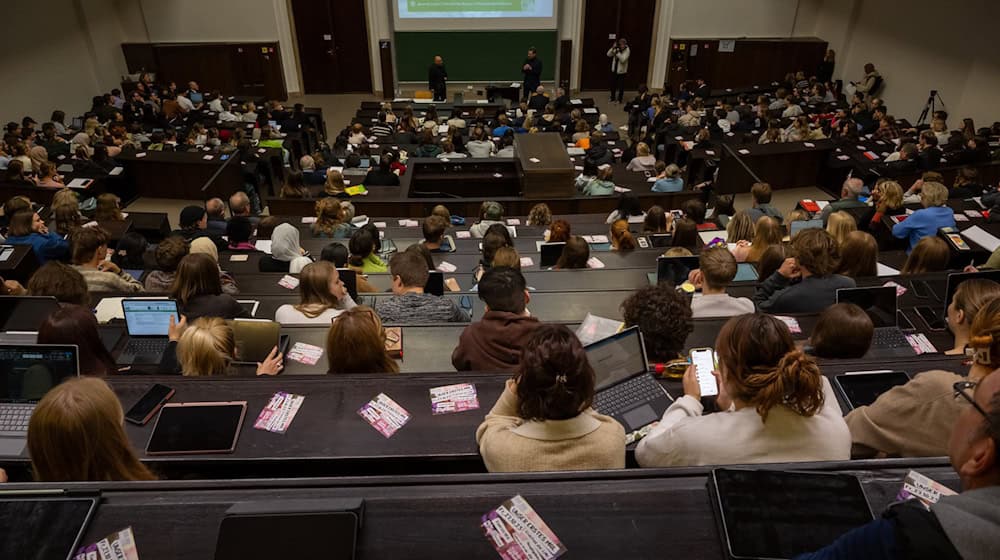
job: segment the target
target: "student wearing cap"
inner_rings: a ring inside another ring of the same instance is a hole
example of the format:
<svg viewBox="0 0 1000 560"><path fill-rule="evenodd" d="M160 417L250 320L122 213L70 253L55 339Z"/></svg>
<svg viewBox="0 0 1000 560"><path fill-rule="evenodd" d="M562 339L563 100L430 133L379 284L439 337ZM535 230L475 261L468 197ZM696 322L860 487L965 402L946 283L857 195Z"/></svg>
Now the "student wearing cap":
<svg viewBox="0 0 1000 560"><path fill-rule="evenodd" d="M181 212L179 222L180 228L172 232L172 235L178 235L189 241L202 237L208 237L214 242L219 250L225 250L228 244L221 236L214 234L208 230L208 215L205 209L200 206L193 205L185 207Z"/></svg>
<svg viewBox="0 0 1000 560"><path fill-rule="evenodd" d="M499 224L503 225L503 219L504 211L503 207L500 203L492 201L487 201L482 204L480 211L480 220L475 224L470 227L471 235L476 238L482 238L490 227L495 224Z"/></svg>

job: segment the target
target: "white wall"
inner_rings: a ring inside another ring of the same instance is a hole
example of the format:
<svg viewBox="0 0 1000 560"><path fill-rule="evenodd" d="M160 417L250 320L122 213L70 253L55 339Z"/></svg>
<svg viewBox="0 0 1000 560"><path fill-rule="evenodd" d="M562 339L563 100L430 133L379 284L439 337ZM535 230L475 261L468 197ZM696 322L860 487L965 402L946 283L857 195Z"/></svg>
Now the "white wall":
<svg viewBox="0 0 1000 560"><path fill-rule="evenodd" d="M929 90L937 88L950 115L949 124L958 127L963 117L973 117L979 127L1000 119L995 93L1000 87L1000 66L995 55L995 24L1000 16L1000 3L983 0L961 0L944 4L927 0L911 0L903 6L887 2L864 2L860 0L811 0L819 9L814 28L815 34L827 40L837 52L836 78L855 81L862 76L864 63L872 62L883 76L886 84L881 94L891 114L915 121L927 100Z"/></svg>
<svg viewBox="0 0 1000 560"><path fill-rule="evenodd" d="M299 88L299 75L294 52L295 47L292 38L290 13L285 0L139 0L150 42L279 42L286 86L289 92L297 92Z"/></svg>

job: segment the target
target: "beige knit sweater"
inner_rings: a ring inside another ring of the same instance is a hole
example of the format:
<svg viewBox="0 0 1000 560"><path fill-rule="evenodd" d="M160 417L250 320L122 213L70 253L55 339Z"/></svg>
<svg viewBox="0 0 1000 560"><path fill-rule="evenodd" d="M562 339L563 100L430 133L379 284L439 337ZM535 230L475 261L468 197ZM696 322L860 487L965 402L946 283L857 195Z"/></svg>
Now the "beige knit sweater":
<svg viewBox="0 0 1000 560"><path fill-rule="evenodd" d="M872 405L860 407L850 412L845 418L851 433L853 444L852 455L857 458L871 457L881 452L891 456L942 456L948 454L948 443L951 430L966 403L955 400L953 384L964 379L955 373L938 370L933 370L917 374L910 382L883 393Z"/></svg>
<svg viewBox="0 0 1000 560"><path fill-rule="evenodd" d="M526 421L517 416L517 399L512 380L508 381L506 389L477 430L476 437L485 465L490 472L511 472L612 469L625 467L625 435L623 427L614 419L588 409L572 419L564 420Z"/></svg>

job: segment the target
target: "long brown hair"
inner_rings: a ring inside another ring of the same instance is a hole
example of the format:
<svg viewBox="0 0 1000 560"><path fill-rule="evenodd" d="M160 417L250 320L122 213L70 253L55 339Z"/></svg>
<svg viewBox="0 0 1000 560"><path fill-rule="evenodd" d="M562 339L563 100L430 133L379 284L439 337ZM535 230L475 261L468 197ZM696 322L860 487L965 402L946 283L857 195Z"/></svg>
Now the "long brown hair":
<svg viewBox="0 0 1000 560"><path fill-rule="evenodd" d="M398 373L398 366L394 360L389 357L385 349L386 334L381 322L373 309L367 306L357 306L338 315L332 322L327 334L326 347L328 359L328 374L347 373Z"/></svg>
<svg viewBox="0 0 1000 560"><path fill-rule="evenodd" d="M774 218L767 216L760 217L754 227L754 235L752 240L751 247L746 259L749 262L759 262L765 251L772 245L780 245L784 235L784 231L780 223Z"/></svg>
<svg viewBox="0 0 1000 560"><path fill-rule="evenodd" d="M201 253L191 253L182 258L178 266L176 276L170 290L170 296L178 301L181 307L186 307L190 300L199 295L220 295L222 291L218 265L209 255Z"/></svg>
<svg viewBox="0 0 1000 560"><path fill-rule="evenodd" d="M929 236L921 239L914 247L900 271L901 275L920 274L930 272L935 272L947 270L951 259L951 252L946 242L941 238L934 236Z"/></svg>
<svg viewBox="0 0 1000 560"><path fill-rule="evenodd" d="M877 275L878 244L874 237L869 233L861 231L852 231L846 235L840 246L840 263L836 271L837 274L841 274L852 278L867 277L873 277Z"/></svg>
<svg viewBox="0 0 1000 560"><path fill-rule="evenodd" d="M619 251L630 251L635 249L637 245L636 241L629 228L628 220L623 219L619 219L612 224L609 231L609 235L612 246Z"/></svg>
<svg viewBox="0 0 1000 560"><path fill-rule="evenodd" d="M344 223L345 213L339 199L331 197L326 197L317 201L315 205L315 211L317 219L312 228L313 235L325 234L328 235L333 235L339 226Z"/></svg>
<svg viewBox="0 0 1000 560"><path fill-rule="evenodd" d="M119 198L112 193L102 193L97 198L97 205L93 217L97 221L123 221L124 217L119 207Z"/></svg>
<svg viewBox="0 0 1000 560"><path fill-rule="evenodd" d="M37 344L72 344L78 347L80 374L101 376L115 374L117 370L116 363L101 340L95 315L88 309L79 305L63 305L48 316L40 325L37 337Z"/></svg>
<svg viewBox="0 0 1000 560"><path fill-rule="evenodd" d="M726 322L718 336L716 344L720 369L723 373L730 396L754 407L765 423L769 410L782 404L801 416L814 416L823 407L824 397L821 373L815 362L796 347L788 328L784 323L772 316L764 314L747 314L735 317Z"/></svg>
<svg viewBox="0 0 1000 560"><path fill-rule="evenodd" d="M85 481L115 481L156 480L155 476L136 457L123 427L123 412L118 398L104 380L91 377L81 377L68 380L49 391L36 407L31 417L28 432L28 446L36 480L44 482Z"/></svg>
<svg viewBox="0 0 1000 560"><path fill-rule="evenodd" d="M554 220L550 227L550 233L548 242L552 243L569 241L568 240L571 234L571 226L566 220Z"/></svg>
<svg viewBox="0 0 1000 560"><path fill-rule="evenodd" d="M580 340L564 325L541 325L535 330L522 349L517 374L518 415L525 420L562 420L574 418L592 405L595 387L595 374Z"/></svg>
<svg viewBox="0 0 1000 560"><path fill-rule="evenodd" d="M330 291L331 276L339 275L334 264L327 261L317 261L307 265L300 271L299 284L300 302L293 307L308 318L315 318L328 309L337 307L339 302Z"/></svg>

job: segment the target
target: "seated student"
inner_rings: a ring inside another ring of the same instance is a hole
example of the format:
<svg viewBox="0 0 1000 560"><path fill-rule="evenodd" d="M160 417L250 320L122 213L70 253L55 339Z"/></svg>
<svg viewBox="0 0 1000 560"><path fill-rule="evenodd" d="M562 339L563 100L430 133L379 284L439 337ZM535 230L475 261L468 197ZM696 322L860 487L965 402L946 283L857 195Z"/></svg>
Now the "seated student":
<svg viewBox="0 0 1000 560"><path fill-rule="evenodd" d="M212 235L221 236L226 232L227 221L225 217L225 204L221 198L211 198L205 202L205 209L207 217L207 229Z"/></svg>
<svg viewBox="0 0 1000 560"><path fill-rule="evenodd" d="M111 254L111 261L124 270L136 270L141 271L146 268L146 260L149 244L144 236L137 232L132 231L122 235Z"/></svg>
<svg viewBox="0 0 1000 560"><path fill-rule="evenodd" d="M622 315L626 327L638 326L644 337L645 347L650 361L665 363L681 357L686 339L693 330L691 309L686 297L670 287L657 285L641 288L628 297L621 305Z"/></svg>
<svg viewBox="0 0 1000 560"><path fill-rule="evenodd" d="M394 152L385 149L382 153L378 164L370 169L362 182L366 187L377 186L400 186L400 179L398 175L392 171L391 164L395 161Z"/></svg>
<svg viewBox="0 0 1000 560"><path fill-rule="evenodd" d="M554 270L575 269L584 269L589 267L590 251L589 245L581 236L571 236L565 243L561 254L553 268Z"/></svg>
<svg viewBox="0 0 1000 560"><path fill-rule="evenodd" d="M78 346L78 358L80 375L99 376L115 375L118 370L114 359L103 343L99 333L97 320L93 312L86 307L74 304L65 304L45 318L39 327L36 343L41 344L74 345Z"/></svg>
<svg viewBox="0 0 1000 560"><path fill-rule="evenodd" d="M350 195L346 191L347 184L344 179L344 173L332 167L326 170L326 179L324 183L323 189L320 193L320 197L331 197L343 200L349 199Z"/></svg>
<svg viewBox="0 0 1000 560"><path fill-rule="evenodd" d="M751 193L753 205L748 211L753 222L756 224L759 219L765 216L773 218L780 223L782 220L782 215L779 210L770 204L772 197L772 187L767 183L759 182L753 184L751 188Z"/></svg>
<svg viewBox="0 0 1000 560"><path fill-rule="evenodd" d="M474 273L477 283L484 273L492 267L495 256L498 250L504 247L508 247L512 245L512 241L509 236L509 232L505 235L499 231L490 231L484 236L482 244L481 257L479 265ZM506 233L504 226L498 226L500 228Z"/></svg>
<svg viewBox="0 0 1000 560"><path fill-rule="evenodd" d="M672 214L667 212L660 206L654 204L647 212L643 221L642 234L660 234L671 233L674 223L674 218Z"/></svg>
<svg viewBox="0 0 1000 560"><path fill-rule="evenodd" d="M983 195L983 187L978 183L979 173L976 168L967 166L959 169L952 187L949 191L949 199L969 199Z"/></svg>
<svg viewBox="0 0 1000 560"><path fill-rule="evenodd" d="M613 419L595 412L591 407L595 390L595 374L579 341L569 329L561 325L540 325L525 343L514 379L508 380L505 390L477 430L476 439L486 467L491 472L507 472L618 469L625 467L625 436L623 427Z"/></svg>
<svg viewBox="0 0 1000 560"><path fill-rule="evenodd" d="M905 214L906 209L903 205L903 192L899 183L893 180L880 180L872 190L872 206L859 217L857 223L859 229L875 234L881 232L885 227L882 223L882 217Z"/></svg>
<svg viewBox="0 0 1000 560"><path fill-rule="evenodd" d="M18 284L14 281L8 281L4 283L10 291L6 295L17 295L48 296L55 297L59 303L83 306L89 308L90 304L90 295L85 281L80 273L71 266L55 261L51 261L38 269L29 280L26 294L17 289Z"/></svg>
<svg viewBox="0 0 1000 560"><path fill-rule="evenodd" d="M736 298L726 294L726 289L736 276L738 268L736 260L730 251L725 247L713 247L702 251L699 256L699 268L690 272L689 280L702 294L693 298L690 305L693 318L726 317L755 312L754 303L749 298Z"/></svg>
<svg viewBox="0 0 1000 560"><path fill-rule="evenodd" d="M715 345L719 368L714 372L719 390L717 401L720 412L703 416L701 393L694 365L688 367L683 379L684 395L669 407L660 421L638 445L636 451L637 462L644 467L654 467L781 462L845 460L850 458L850 435L831 386L814 361L796 348L787 326L777 318L764 314L747 314L732 318L723 326Z"/></svg>
<svg viewBox="0 0 1000 560"><path fill-rule="evenodd" d="M297 199L304 198L308 198L309 192L306 186L305 176L301 171L290 170L285 175L285 179L278 194L280 198L293 198ZM324 180L316 184L323 184Z"/></svg>
<svg viewBox="0 0 1000 560"><path fill-rule="evenodd" d="M922 274L930 272L939 272L948 270L951 259L951 251L947 242L937 236L922 238L909 254L900 272L901 275L909 275Z"/></svg>
<svg viewBox="0 0 1000 560"><path fill-rule="evenodd" d="M233 375L231 364L238 358L234 331L226 321L218 317L201 317L187 325L187 318L183 317L181 323L174 325L172 319L169 334L171 346L165 354L161 369L173 372L179 372L188 377ZM256 375L277 375L283 368L283 356L275 345L264 361L257 363Z"/></svg>
<svg viewBox="0 0 1000 560"><path fill-rule="evenodd" d="M228 242L227 250L235 252L258 252L255 243L251 241L254 230L253 224L248 217L241 216L237 216L230 219L227 224L226 235Z"/></svg>
<svg viewBox="0 0 1000 560"><path fill-rule="evenodd" d="M766 251L773 246L781 246L784 230L777 219L767 216L763 216L756 221L753 227L753 237L750 243L738 242L732 252L737 262L759 263ZM747 217L752 220L751 214L747 212Z"/></svg>
<svg viewBox="0 0 1000 560"><path fill-rule="evenodd" d="M681 174L680 168L675 164L665 165L662 170L658 170L662 162L658 162L657 168L658 172L657 179L652 186L651 191L664 193L675 192L679 192L683 190L684 184Z"/></svg>
<svg viewBox="0 0 1000 560"><path fill-rule="evenodd" d="M96 197L97 205L93 215L93 220L100 222L105 221L114 221L121 222L125 219L119 207L119 198L112 193L104 193Z"/></svg>
<svg viewBox="0 0 1000 560"><path fill-rule="evenodd" d="M108 247L108 235L100 226L80 228L73 232L71 239L73 267L84 277L90 292L143 292L143 284L137 281L129 274L107 259Z"/></svg>
<svg viewBox="0 0 1000 560"><path fill-rule="evenodd" d="M211 232L208 229L208 215L204 207L192 205L186 207L181 211L179 221L180 229L172 231L172 235L178 235L189 241L201 237L207 237L212 240L220 250L224 250L228 244L221 236Z"/></svg>
<svg viewBox="0 0 1000 560"><path fill-rule="evenodd" d="M636 146L636 155L628 164L626 168L629 171L653 171L657 161L655 156L651 155L649 145L644 142L639 142Z"/></svg>
<svg viewBox="0 0 1000 560"><path fill-rule="evenodd" d="M528 226L539 226L543 227L551 225L553 219L551 210L546 203L539 203L532 206L527 217L526 224Z"/></svg>
<svg viewBox="0 0 1000 560"><path fill-rule="evenodd" d="M337 268L347 268L349 257L348 247L341 243L334 242L327 245L321 250L320 260L332 263Z"/></svg>
<svg viewBox="0 0 1000 560"><path fill-rule="evenodd" d="M124 412L117 396L104 380L91 377L80 377L67 380L48 391L33 411L28 428L27 444L35 480L39 482L120 481L155 480L156 476L137 458L123 427Z"/></svg>
<svg viewBox="0 0 1000 560"><path fill-rule="evenodd" d="M592 179L584 186L581 194L589 196L606 196L614 193L615 184L613 180L613 169L610 165L599 168L596 177Z"/></svg>
<svg viewBox="0 0 1000 560"><path fill-rule="evenodd" d="M329 324L331 320L345 310L357 305L347 292L334 264L322 260L307 265L301 270L299 288L300 302L296 304L284 304L277 309L274 320L282 324Z"/></svg>
<svg viewBox="0 0 1000 560"><path fill-rule="evenodd" d="M477 158L488 158L496 151L496 147L482 127L478 126L471 131L470 138L465 147L468 152L470 157Z"/></svg>
<svg viewBox="0 0 1000 560"><path fill-rule="evenodd" d="M585 157L585 161L590 162L599 167L603 165L611 165L614 161L614 156L611 150L608 149L604 141L604 134L600 132L596 131L590 134L590 147L586 150Z"/></svg>
<svg viewBox="0 0 1000 560"><path fill-rule="evenodd" d="M418 134L418 146L414 152L412 157L430 158L434 158L442 153L442 147L436 143L436 139L432 131L425 129Z"/></svg>
<svg viewBox="0 0 1000 560"><path fill-rule="evenodd" d="M863 277L877 277L878 256L879 254L877 240L870 234L863 231L850 231L839 245L840 261L834 273L856 279Z"/></svg>
<svg viewBox="0 0 1000 560"><path fill-rule="evenodd" d="M541 324L527 309L530 298L523 275L516 268L496 265L484 273L477 286L478 297L486 304L486 311L480 321L471 324L465 328L452 355L452 363L457 371L490 371L494 370L515 371L522 349L527 340Z"/></svg>
<svg viewBox="0 0 1000 560"><path fill-rule="evenodd" d="M345 219L345 211L339 199L327 197L319 200L315 203L316 220L311 227L311 231L314 237L333 238L349 238L352 232L352 227Z"/></svg>
<svg viewBox="0 0 1000 560"><path fill-rule="evenodd" d="M926 130L919 135L917 148L918 150L917 163L920 170L931 170L939 168L942 156L942 151L938 146L938 141L933 132Z"/></svg>
<svg viewBox="0 0 1000 560"><path fill-rule="evenodd" d="M758 310L769 313L809 313L818 312L835 303L837 289L856 287L855 281L851 278L833 273L839 261L838 249L834 239L825 230L807 229L798 233L791 243L792 257L786 258L779 269L758 284L753 298Z"/></svg>
<svg viewBox="0 0 1000 560"><path fill-rule="evenodd" d="M943 184L935 182L927 182L922 185L920 197L923 208L910 215L903 221L892 227L893 237L910 239L908 252L912 251L916 244L924 237L936 236L939 229L943 227L955 227L954 211L946 205L948 193L946 188Z"/></svg>
<svg viewBox="0 0 1000 560"><path fill-rule="evenodd" d="M192 253L182 258L179 264L174 282L169 293L177 302L179 312L191 321L203 316L231 319L238 317L249 318L249 314L231 295L224 293L218 266L209 255L202 253Z"/></svg>
<svg viewBox="0 0 1000 560"><path fill-rule="evenodd" d="M624 219L617 219L609 228L609 237L612 251L626 252L636 249L637 245L635 238L630 230L628 221Z"/></svg>
<svg viewBox="0 0 1000 560"><path fill-rule="evenodd" d="M51 260L67 260L70 255L69 243L61 236L54 232L50 232L37 213L30 209L17 211L10 218L5 243L9 245L31 245L39 264L44 264Z"/></svg>
<svg viewBox="0 0 1000 560"><path fill-rule="evenodd" d="M500 203L491 201L486 201L481 204L479 215L479 220L469 228L472 237L477 238L483 238L486 232L492 225L499 224L503 225L504 208Z"/></svg>
<svg viewBox="0 0 1000 560"><path fill-rule="evenodd" d="M382 273L388 271L388 267L376 253L377 245L376 238L369 229L363 228L355 232L351 237L348 246L350 252L349 267L359 273L367 274L372 273Z"/></svg>
<svg viewBox="0 0 1000 560"><path fill-rule="evenodd" d="M239 295L239 289L235 279L219 267L219 256L216 248L208 238L199 238L192 241L189 246L189 254L203 254L208 256L215 265L218 271L223 293L233 296Z"/></svg>
<svg viewBox="0 0 1000 560"><path fill-rule="evenodd" d="M747 210L741 210L734 215L729 221L726 226L726 239L728 243L751 242L755 235L755 230L754 223Z"/></svg>
<svg viewBox="0 0 1000 560"><path fill-rule="evenodd" d="M445 253L455 251L455 246L451 236L445 236L449 224L447 220L439 216L431 215L424 220L422 226L422 232L424 237L423 244L431 253Z"/></svg>
<svg viewBox="0 0 1000 560"><path fill-rule="evenodd" d="M830 214L825 227L828 233L837 241L838 245L843 242L847 234L857 229L857 224L853 216L849 213L845 211L838 211Z"/></svg>
<svg viewBox="0 0 1000 560"><path fill-rule="evenodd" d="M935 370L918 373L907 383L884 392L871 405L855 408L845 418L853 440L853 456L859 458L879 456L939 456L947 454L950 429L967 407L967 402L955 399L954 386L960 382L982 383L984 378L1000 366L1000 298L993 298L981 308L972 321L967 347L972 353L972 362L967 377L949 371Z"/></svg>
<svg viewBox="0 0 1000 560"><path fill-rule="evenodd" d="M444 140L441 145L442 151L434 157L440 159L459 159L466 158L468 154L461 153L456 150L455 144L451 140Z"/></svg>
<svg viewBox="0 0 1000 560"><path fill-rule="evenodd" d="M946 309L946 323L954 338L953 348L945 351L944 354L948 355L965 356L967 347L969 343L971 326L974 319L986 304L1000 296L1000 284L991 280L976 278L963 281L955 291L951 301Z"/></svg>
<svg viewBox="0 0 1000 560"><path fill-rule="evenodd" d="M333 319L326 338L326 350L328 362L328 374L355 373L399 373L399 367L396 361L389 357L386 351L386 334L378 315L368 306L357 306L340 314Z"/></svg>
<svg viewBox="0 0 1000 560"><path fill-rule="evenodd" d="M928 508L914 500L893 504L878 518L839 537L830 545L815 552L796 556L796 560L832 560L842 558L866 558L870 559L905 558L964 559L989 560L1000 547L1000 534L996 522L1000 500L1000 457L997 428L1000 423L1000 376L994 373L974 384L963 383L954 387L947 396L959 400L963 406L954 423L943 426L949 433L947 453L964 492L954 496L941 496L939 501Z"/></svg>
<svg viewBox="0 0 1000 560"><path fill-rule="evenodd" d="M288 223L283 223L276 226L271 234L271 255L261 255L258 266L260 272L286 272L290 274L298 274L304 266L312 262L310 258L303 255L303 250L300 245L298 228ZM260 233L260 226L257 231Z"/></svg>
<svg viewBox="0 0 1000 560"><path fill-rule="evenodd" d="M857 305L850 303L839 303L831 306L821 313L811 334L806 350L811 355L824 359L862 359L870 348L874 332L873 322L866 312Z"/></svg>
<svg viewBox="0 0 1000 560"><path fill-rule="evenodd" d="M839 200L832 202L823 209L820 215L825 226L829 217L833 212L855 208L863 208L868 205L857 199L861 196L864 185L860 178L850 178L844 181L841 192L841 197Z"/></svg>
<svg viewBox="0 0 1000 560"><path fill-rule="evenodd" d="M468 314L457 306L451 299L425 293L424 288L430 275L425 261L419 254L405 251L394 255L390 261L389 270L392 277L392 287L393 297L379 298L375 306L375 311L383 321L393 323L418 324L450 322L467 322L471 319Z"/></svg>
<svg viewBox="0 0 1000 560"><path fill-rule="evenodd" d="M154 254L157 269L149 272L144 279L144 286L146 291L155 292L165 292L169 290L176 276L176 271L181 259L189 253L189 245L181 236L168 236L157 245Z"/></svg>

